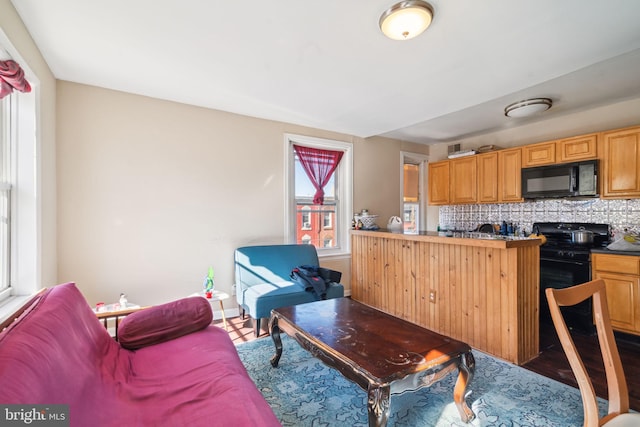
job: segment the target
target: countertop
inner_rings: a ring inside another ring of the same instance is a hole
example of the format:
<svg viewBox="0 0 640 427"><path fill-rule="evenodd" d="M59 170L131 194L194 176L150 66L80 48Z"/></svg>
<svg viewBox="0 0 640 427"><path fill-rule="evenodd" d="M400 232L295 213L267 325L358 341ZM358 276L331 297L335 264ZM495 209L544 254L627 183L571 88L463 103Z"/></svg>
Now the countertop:
<svg viewBox="0 0 640 427"><path fill-rule="evenodd" d="M540 238L534 238L515 236L506 236L475 232L443 232L423 231L416 233L393 232L385 229L373 230L359 229L361 230L352 230L353 235L364 235L406 240L424 241L428 242L472 246L482 246L498 248L507 248L529 246L538 246L542 243Z"/></svg>
<svg viewBox="0 0 640 427"><path fill-rule="evenodd" d="M623 255L632 256L640 256L640 251L628 251L616 250L612 250L605 248L593 248L590 253L607 254Z"/></svg>

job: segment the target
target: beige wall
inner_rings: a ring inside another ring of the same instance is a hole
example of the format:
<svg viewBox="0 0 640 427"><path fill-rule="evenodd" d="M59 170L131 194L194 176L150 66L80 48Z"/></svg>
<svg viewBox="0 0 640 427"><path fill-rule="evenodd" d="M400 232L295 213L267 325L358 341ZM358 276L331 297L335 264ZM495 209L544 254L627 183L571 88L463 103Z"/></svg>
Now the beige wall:
<svg viewBox="0 0 640 427"><path fill-rule="evenodd" d="M126 292L132 302L154 304L188 295L199 290L209 265L215 268L217 287L230 292L233 281L233 249L242 245L284 242L284 160L284 133L291 133L352 142L354 146L354 209L366 208L384 218L398 214L400 195L400 150L425 152L427 147L381 138L364 139L201 108L67 82L58 82L58 227L59 281L76 281L90 303L114 301L120 292ZM321 263L343 272L343 282L349 285L350 259L332 258Z"/></svg>
<svg viewBox="0 0 640 427"><path fill-rule="evenodd" d="M447 158L447 147L452 144L461 143L461 149L475 149L483 145L492 144L504 148L513 147L545 141L631 126L640 124L640 117L638 113L640 109L640 98L622 100L622 101L570 114L556 115L549 119L545 119L543 114L540 119L528 124L482 135L473 136L448 143L439 144L431 146L431 162ZM514 119L514 127L519 123Z"/></svg>
<svg viewBox="0 0 640 427"><path fill-rule="evenodd" d="M37 115L37 151L38 157L34 160L40 165L40 174L36 178L37 189L34 201L37 210L35 219L39 237L36 252L36 269L39 283L27 284L20 289L33 289L55 285L57 281L56 234L56 141L55 137L56 115L55 107L56 85L54 77L9 0L0 0L0 30L11 46L4 46L14 58L30 71L27 76L33 83L33 94L36 98L38 106Z"/></svg>

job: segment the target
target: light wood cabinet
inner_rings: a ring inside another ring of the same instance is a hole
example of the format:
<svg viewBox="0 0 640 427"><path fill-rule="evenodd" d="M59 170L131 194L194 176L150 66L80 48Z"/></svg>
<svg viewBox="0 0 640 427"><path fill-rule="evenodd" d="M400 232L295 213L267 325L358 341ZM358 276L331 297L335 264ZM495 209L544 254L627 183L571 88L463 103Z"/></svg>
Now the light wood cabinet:
<svg viewBox="0 0 640 427"><path fill-rule="evenodd" d="M450 202L455 204L466 203L476 203L477 199L477 160L475 156L459 158L450 161Z"/></svg>
<svg viewBox="0 0 640 427"><path fill-rule="evenodd" d="M499 201L498 194L498 152L491 152L489 153L477 155L477 197L479 203L494 203Z"/></svg>
<svg viewBox="0 0 640 427"><path fill-rule="evenodd" d="M593 277L603 279L606 285L607 299L612 326L615 330L640 335L640 257L628 255L598 254L593 254Z"/></svg>
<svg viewBox="0 0 640 427"><path fill-rule="evenodd" d="M595 159L597 158L597 134L590 134L558 140L522 146L523 152L522 167L531 167Z"/></svg>
<svg viewBox="0 0 640 427"><path fill-rule="evenodd" d="M558 163L570 162L595 159L597 158L597 134L590 134L557 141L556 154L556 159Z"/></svg>
<svg viewBox="0 0 640 427"><path fill-rule="evenodd" d="M498 189L499 201L506 202L519 202L523 201L521 187L521 170L522 166L521 151L521 147L498 151Z"/></svg>
<svg viewBox="0 0 640 427"><path fill-rule="evenodd" d="M614 199L619 198L640 198L640 126L621 130L602 133L602 159L601 163L602 189L602 198Z"/></svg>
<svg viewBox="0 0 640 427"><path fill-rule="evenodd" d="M351 298L436 332L468 343L472 347L517 364L523 364L539 354L539 239L511 241L469 239L431 235L410 235L360 230L353 230L351 234Z"/></svg>
<svg viewBox="0 0 640 427"><path fill-rule="evenodd" d="M444 161L428 163L428 186L429 190L428 195L428 203L431 205L444 205L449 204L450 198L449 187L450 175L449 160Z"/></svg>
<svg viewBox="0 0 640 427"><path fill-rule="evenodd" d="M556 161L556 142L543 142L545 143L532 144L522 147L522 167L530 167L554 164Z"/></svg>
<svg viewBox="0 0 640 427"><path fill-rule="evenodd" d="M431 163L429 167L429 192L428 199L430 205L435 205L508 202L519 202L523 201L521 194L521 147L513 149L502 150L490 153Z"/></svg>

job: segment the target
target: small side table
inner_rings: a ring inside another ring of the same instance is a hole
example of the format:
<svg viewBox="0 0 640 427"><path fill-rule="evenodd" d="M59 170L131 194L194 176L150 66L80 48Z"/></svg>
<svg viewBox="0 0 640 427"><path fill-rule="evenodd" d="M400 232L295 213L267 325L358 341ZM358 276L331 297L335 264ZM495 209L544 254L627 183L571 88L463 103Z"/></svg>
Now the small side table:
<svg viewBox="0 0 640 427"><path fill-rule="evenodd" d="M192 294L191 297L195 296L199 296L208 300L211 305L218 300L225 330L229 331L228 328L226 318L224 310L223 300L229 299L230 295L225 292L217 290L213 290L211 298L207 298L204 291L201 291L197 293Z"/></svg>
<svg viewBox="0 0 640 427"><path fill-rule="evenodd" d="M114 318L115 330L115 339L118 340L118 326L123 317L145 308L135 304L127 303L126 307L122 307L119 303L114 303L112 304L102 305L93 309L98 319L102 321L104 326L108 331L109 327L109 320Z"/></svg>

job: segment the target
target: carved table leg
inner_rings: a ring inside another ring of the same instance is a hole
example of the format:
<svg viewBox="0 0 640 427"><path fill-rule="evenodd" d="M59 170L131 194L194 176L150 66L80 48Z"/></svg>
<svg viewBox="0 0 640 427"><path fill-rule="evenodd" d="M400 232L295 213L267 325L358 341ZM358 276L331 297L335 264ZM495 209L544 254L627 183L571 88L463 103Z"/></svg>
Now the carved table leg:
<svg viewBox="0 0 640 427"><path fill-rule="evenodd" d="M368 391L368 413L369 427L385 427L387 423L390 413L390 385L382 386L378 386L370 384Z"/></svg>
<svg viewBox="0 0 640 427"><path fill-rule="evenodd" d="M281 356L283 347L282 348L282 343L280 335L280 330L277 323L277 318L273 317L270 321L270 334L274 342L276 352L274 356L271 358L270 362L273 367L277 367Z"/></svg>
<svg viewBox="0 0 640 427"><path fill-rule="evenodd" d="M466 388L473 378L475 370L475 360L473 355L470 350L469 352L465 353L460 356L460 362L458 366L459 372L454 391L454 401L457 407L463 422L468 423L475 419L475 415L471 409L470 409L465 400Z"/></svg>

